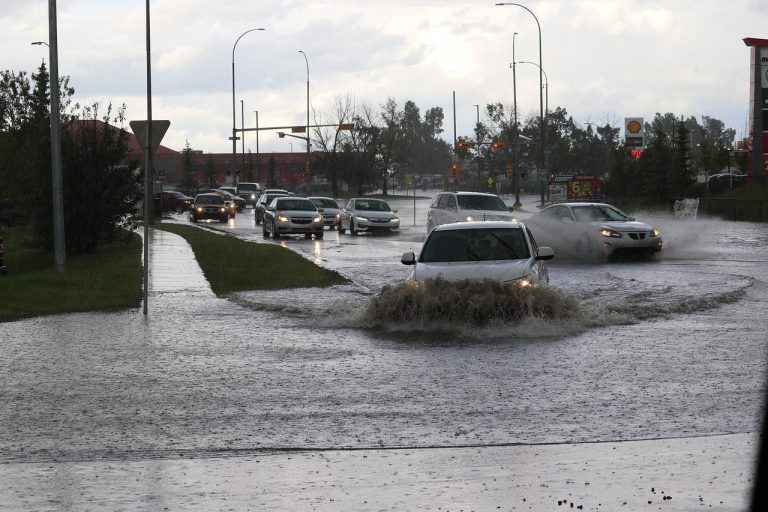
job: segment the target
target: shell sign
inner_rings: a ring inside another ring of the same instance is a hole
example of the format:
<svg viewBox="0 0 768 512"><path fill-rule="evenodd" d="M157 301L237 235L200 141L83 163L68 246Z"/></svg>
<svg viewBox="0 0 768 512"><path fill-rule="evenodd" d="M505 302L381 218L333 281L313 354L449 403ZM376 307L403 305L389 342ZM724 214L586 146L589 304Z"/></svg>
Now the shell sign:
<svg viewBox="0 0 768 512"><path fill-rule="evenodd" d="M635 117L631 118L625 118L625 145L630 148L640 148L644 147L644 120L640 117Z"/></svg>

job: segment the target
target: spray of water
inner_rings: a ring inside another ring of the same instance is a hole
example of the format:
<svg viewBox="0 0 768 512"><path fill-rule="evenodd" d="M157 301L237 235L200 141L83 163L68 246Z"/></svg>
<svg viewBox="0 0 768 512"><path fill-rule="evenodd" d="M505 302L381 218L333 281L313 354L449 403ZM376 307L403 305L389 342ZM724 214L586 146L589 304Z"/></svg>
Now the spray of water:
<svg viewBox="0 0 768 512"><path fill-rule="evenodd" d="M510 286L491 280L475 280L449 281L438 278L421 283L408 282L386 286L370 302L362 318L364 324L373 327L387 327L394 325L412 329L425 329L460 327L485 327L491 325L517 325L531 318L544 319L563 319L580 316L579 307L574 297L545 286L527 287Z"/></svg>

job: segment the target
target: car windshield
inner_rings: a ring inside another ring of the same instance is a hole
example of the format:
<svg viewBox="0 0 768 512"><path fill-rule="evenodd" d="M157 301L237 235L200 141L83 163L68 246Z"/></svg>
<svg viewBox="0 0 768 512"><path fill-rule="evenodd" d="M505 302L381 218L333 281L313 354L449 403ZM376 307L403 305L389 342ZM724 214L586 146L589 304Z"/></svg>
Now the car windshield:
<svg viewBox="0 0 768 512"><path fill-rule="evenodd" d="M363 211L374 211L387 212L391 211L389 206L386 202L378 200L357 200L355 204L355 209Z"/></svg>
<svg viewBox="0 0 768 512"><path fill-rule="evenodd" d="M224 203L224 199L218 195L202 195L197 197L196 202L197 204L210 205L220 205Z"/></svg>
<svg viewBox="0 0 768 512"><path fill-rule="evenodd" d="M258 189L258 185L254 184L243 183L239 183L237 189L240 191L257 191Z"/></svg>
<svg viewBox="0 0 768 512"><path fill-rule="evenodd" d="M425 263L506 260L528 259L530 254L522 229L518 228L486 228L477 229L433 231L425 243L420 256L420 261Z"/></svg>
<svg viewBox="0 0 768 512"><path fill-rule="evenodd" d="M317 210L313 202L308 200L300 199L278 199L275 204L275 208L279 210L307 211L315 211Z"/></svg>
<svg viewBox="0 0 768 512"><path fill-rule="evenodd" d="M506 205L499 197L495 196L471 195L458 195L458 205L460 209L467 210L485 210L508 211L508 207Z"/></svg>
<svg viewBox="0 0 768 512"><path fill-rule="evenodd" d="M315 198L310 200L318 207L321 208L338 208L338 204L334 200L325 198Z"/></svg>
<svg viewBox="0 0 768 512"><path fill-rule="evenodd" d="M581 222L608 221L620 221L624 222L629 221L629 218L616 209L606 205L587 205L583 206L577 206L572 208L576 221Z"/></svg>

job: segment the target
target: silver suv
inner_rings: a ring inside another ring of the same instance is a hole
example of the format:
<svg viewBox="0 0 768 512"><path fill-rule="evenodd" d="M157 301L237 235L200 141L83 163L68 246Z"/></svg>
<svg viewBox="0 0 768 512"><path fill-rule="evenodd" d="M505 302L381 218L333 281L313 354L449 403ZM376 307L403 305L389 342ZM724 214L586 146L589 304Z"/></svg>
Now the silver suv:
<svg viewBox="0 0 768 512"><path fill-rule="evenodd" d="M434 196L427 213L427 234L439 225L458 222L485 221L514 221L515 217L511 210L498 195L474 192L441 192Z"/></svg>

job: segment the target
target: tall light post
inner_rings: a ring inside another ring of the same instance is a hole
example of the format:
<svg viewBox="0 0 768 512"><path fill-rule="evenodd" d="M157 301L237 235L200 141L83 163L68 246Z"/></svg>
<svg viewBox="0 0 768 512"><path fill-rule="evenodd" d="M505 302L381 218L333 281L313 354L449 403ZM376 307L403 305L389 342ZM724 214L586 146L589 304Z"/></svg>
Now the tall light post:
<svg viewBox="0 0 768 512"><path fill-rule="evenodd" d="M307 156L305 166L305 171L308 175L309 172L310 152L310 88L309 71L308 60L306 54L303 50L297 51L304 56L306 66L307 82L307 113L306 136L306 148Z"/></svg>
<svg viewBox="0 0 768 512"><path fill-rule="evenodd" d="M256 137L256 177L255 181L258 181L260 177L260 162L259 139L259 114L258 110L254 111L255 115Z"/></svg>
<svg viewBox="0 0 768 512"><path fill-rule="evenodd" d="M54 260L56 270L62 273L65 269L66 259L63 196L63 179L61 153L61 133L58 66L56 4L55 0L49 0L49 39L51 44L44 41L36 41L30 44L35 45L44 45L49 48L50 72L50 121L51 143L52 173L53 214L54 242Z"/></svg>
<svg viewBox="0 0 768 512"><path fill-rule="evenodd" d="M541 72L543 72L545 80L544 86L545 94L545 119L548 114L548 77L545 71L541 68ZM535 65L533 66L539 67L538 63L527 61L519 61L519 63L526 64Z"/></svg>
<svg viewBox="0 0 768 512"><path fill-rule="evenodd" d="M540 97L540 130L541 162L544 163L545 157L544 136L545 132L544 117L544 105L543 82L542 43L541 28L538 19L530 9L521 4L515 3L497 3L496 6L516 6L524 9L532 15L537 24L538 32L539 60L539 67L540 71L539 75L540 81L539 93ZM544 195L543 180L542 178L541 205L544 206Z"/></svg>
<svg viewBox="0 0 768 512"><path fill-rule="evenodd" d="M518 33L514 31L513 36L512 52L513 56L511 66L513 73L513 99L514 121L514 137L515 135L513 156L514 174L515 198L514 208L520 208L522 205L520 199L520 177L518 160L519 148L518 123L518 112L516 90L516 68L515 45L515 38Z"/></svg>
<svg viewBox="0 0 768 512"><path fill-rule="evenodd" d="M256 31L264 31L264 28L253 28L255 29L250 29L244 32L238 37L233 46L232 53L232 61L231 65L232 69L232 119L233 117L232 126L232 134L231 138L232 142L232 165L235 166L236 156L236 143L237 139L236 116L235 82L235 50L238 43L242 37L251 32ZM236 174L233 168L233 185L236 185Z"/></svg>

